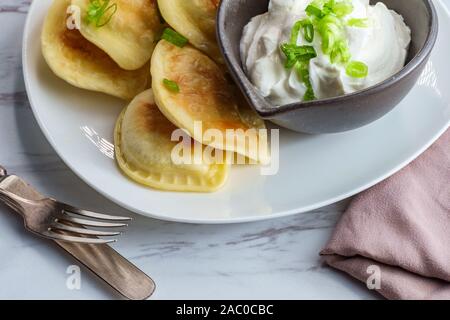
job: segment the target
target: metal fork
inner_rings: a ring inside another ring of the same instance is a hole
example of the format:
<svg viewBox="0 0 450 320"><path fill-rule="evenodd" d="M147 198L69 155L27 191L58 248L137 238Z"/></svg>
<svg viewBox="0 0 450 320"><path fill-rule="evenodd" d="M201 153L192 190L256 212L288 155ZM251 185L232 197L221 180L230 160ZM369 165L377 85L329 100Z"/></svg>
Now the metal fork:
<svg viewBox="0 0 450 320"><path fill-rule="evenodd" d="M107 215L79 209L50 198L46 198L41 200L34 200L26 199L11 192L0 188L0 199L23 217L26 229L36 234L49 239L88 244L102 244L115 242L115 239L102 239L96 237L105 237L118 236L122 232L112 231L102 231L93 229L87 227L102 228L119 228L128 226L124 221L130 221L132 218ZM7 175L6 170L0 166L0 177Z"/></svg>

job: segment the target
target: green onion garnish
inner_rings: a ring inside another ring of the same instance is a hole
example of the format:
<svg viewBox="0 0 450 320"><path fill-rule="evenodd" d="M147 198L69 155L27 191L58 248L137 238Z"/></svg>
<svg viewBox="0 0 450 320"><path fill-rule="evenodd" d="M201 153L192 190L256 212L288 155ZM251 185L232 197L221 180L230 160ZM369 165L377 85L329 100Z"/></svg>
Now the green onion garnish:
<svg viewBox="0 0 450 320"><path fill-rule="evenodd" d="M303 32L303 35L306 41L311 43L314 39L314 27L310 19L304 19L296 22L293 27L291 31L291 35L290 42L292 44L297 45L298 38L300 31L301 28Z"/></svg>
<svg viewBox="0 0 450 320"><path fill-rule="evenodd" d="M368 27L369 23L368 19L360 18L362 19L356 18L352 18L347 21L347 25L351 27L364 28Z"/></svg>
<svg viewBox="0 0 450 320"><path fill-rule="evenodd" d="M346 37L344 17L353 11L353 6L350 0L315 0L313 2L315 6L321 10L322 14L320 18L313 18L312 22L315 29L321 37L322 41L322 51L329 56L332 63L343 64L345 65L349 61L351 57Z"/></svg>
<svg viewBox="0 0 450 320"><path fill-rule="evenodd" d="M343 17L353 12L353 6L350 0L344 0L339 2L334 3L331 7L331 11L338 17Z"/></svg>
<svg viewBox="0 0 450 320"><path fill-rule="evenodd" d="M280 48L286 57L285 67L288 69L295 67L299 78L305 84L306 90L302 101L310 101L316 99L310 79L309 70L309 61L313 58L317 56L317 54L314 47L306 45L302 46L297 45L300 30L302 30L304 38L308 42L312 42L314 39L314 27L310 19L306 19L300 20L295 23L291 31L290 43L286 44L282 44Z"/></svg>
<svg viewBox="0 0 450 320"><path fill-rule="evenodd" d="M309 71L308 64L306 63L297 63L296 66L296 70L302 82L306 83L309 82Z"/></svg>
<svg viewBox="0 0 450 320"><path fill-rule="evenodd" d="M294 45L297 45L298 38L301 27L302 29L303 20L300 20L295 23L291 31L291 34L290 43Z"/></svg>
<svg viewBox="0 0 450 320"><path fill-rule="evenodd" d="M307 89L304 95L303 100L304 101L311 101L316 100L316 97L312 86L309 82L309 87L307 84Z"/></svg>
<svg viewBox="0 0 450 320"><path fill-rule="evenodd" d="M322 40L322 50L325 54L329 54L331 52L335 42L335 34L327 31L328 32L320 32L320 33Z"/></svg>
<svg viewBox="0 0 450 320"><path fill-rule="evenodd" d="M178 93L180 92L180 89L177 83L174 81L166 79L163 79L163 83L165 87L169 90L173 92Z"/></svg>
<svg viewBox="0 0 450 320"><path fill-rule="evenodd" d="M346 72L350 77L357 78L363 78L367 77L368 73L368 67L365 63L358 61L353 61L349 62L346 68Z"/></svg>
<svg viewBox="0 0 450 320"><path fill-rule="evenodd" d="M306 87L306 91L303 98L303 101L311 101L316 99L313 88L311 83L309 69L309 61L305 62L299 62L295 65L297 73L301 80L305 85Z"/></svg>
<svg viewBox="0 0 450 320"><path fill-rule="evenodd" d="M340 20L331 14L324 17L324 18L317 22L317 28L318 32L322 39L322 49L325 54L329 54L332 52L335 45L338 41L344 39L345 37L343 26Z"/></svg>
<svg viewBox="0 0 450 320"><path fill-rule="evenodd" d="M304 36L306 41L312 43L314 39L314 27L312 23L308 23L303 25L303 30Z"/></svg>
<svg viewBox="0 0 450 320"><path fill-rule="evenodd" d="M311 4L306 7L305 12L306 12L308 16L312 17L321 18L323 17L323 13L321 9L314 5Z"/></svg>
<svg viewBox="0 0 450 320"><path fill-rule="evenodd" d="M368 23L368 19L360 19L352 18L345 22L344 17L352 13L354 9L351 0L314 0L305 8L308 18L296 22L292 28L291 33L290 42L281 45L280 48L286 58L285 67L288 69L295 67L299 78L307 88L302 101L310 101L316 99L310 78L309 67L310 60L316 57L317 54L313 46L307 45L298 45L300 31L301 29L305 41L311 43L314 39L315 31L320 35L322 42L322 49L323 53L329 56L331 63L345 66L347 75L356 78L365 78L368 74L368 66L362 62L356 61L351 61L351 56L346 35L345 26L362 27L367 27Z"/></svg>
<svg viewBox="0 0 450 320"><path fill-rule="evenodd" d="M330 59L332 63L339 63L344 64L348 62L350 60L351 56L349 49L347 45L344 40L341 40L337 41L332 50L330 54Z"/></svg>
<svg viewBox="0 0 450 320"><path fill-rule="evenodd" d="M172 29L168 28L164 29L162 36L161 37L161 38L177 46L182 48L183 47L188 43L188 39L183 36L177 32Z"/></svg>
<svg viewBox="0 0 450 320"><path fill-rule="evenodd" d="M95 22L96 27L99 28L104 26L109 23L113 16L116 12L118 7L116 3L109 5L110 0L90 0L90 2L87 11L87 20L89 24Z"/></svg>
<svg viewBox="0 0 450 320"><path fill-rule="evenodd" d="M289 69L293 67L297 62L302 61L308 61L313 58L317 57L317 54L313 46L299 46L292 44L286 44L281 44L281 51L285 54L287 61L286 59L285 67Z"/></svg>

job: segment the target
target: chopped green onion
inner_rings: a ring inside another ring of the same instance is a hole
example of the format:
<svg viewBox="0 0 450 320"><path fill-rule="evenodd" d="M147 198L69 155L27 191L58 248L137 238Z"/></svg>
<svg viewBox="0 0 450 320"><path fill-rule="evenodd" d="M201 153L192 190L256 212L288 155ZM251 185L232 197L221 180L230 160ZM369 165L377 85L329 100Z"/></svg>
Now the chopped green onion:
<svg viewBox="0 0 450 320"><path fill-rule="evenodd" d="M364 18L352 18L347 21L347 25L351 27L364 28L365 28L369 26L369 20Z"/></svg>
<svg viewBox="0 0 450 320"><path fill-rule="evenodd" d="M322 50L325 54L329 54L331 52L335 42L335 37L333 33L329 32L323 32L322 34L321 32L322 42Z"/></svg>
<svg viewBox="0 0 450 320"><path fill-rule="evenodd" d="M300 20L295 23L291 31L291 34L290 43L294 45L297 45L298 35L299 37L300 28L301 28L303 24L303 20Z"/></svg>
<svg viewBox="0 0 450 320"><path fill-rule="evenodd" d="M343 28L341 22L335 17L330 15L326 16L317 23L317 29L322 39L322 49L325 54L330 54L332 51L334 46L337 41L341 40L345 37Z"/></svg>
<svg viewBox="0 0 450 320"><path fill-rule="evenodd" d="M314 5L311 4L306 7L305 11L307 14L307 15L311 17L322 18L324 14L323 13L321 9Z"/></svg>
<svg viewBox="0 0 450 320"><path fill-rule="evenodd" d="M349 62L346 68L346 72L350 77L357 78L363 78L367 77L368 73L368 67L365 63L358 61L353 61Z"/></svg>
<svg viewBox="0 0 450 320"><path fill-rule="evenodd" d="M307 86L307 89L304 95L303 100L304 101L311 101L316 100L316 98L313 87L311 86Z"/></svg>
<svg viewBox="0 0 450 320"><path fill-rule="evenodd" d="M297 45L298 38L300 31L300 29L302 29L304 37L307 42L312 42L314 39L314 27L310 19L304 19L296 22L293 27L291 31L291 35L290 42L292 44Z"/></svg>
<svg viewBox="0 0 450 320"><path fill-rule="evenodd" d="M312 23L308 23L303 25L303 29L304 37L307 42L313 42L314 38L314 27Z"/></svg>
<svg viewBox="0 0 450 320"><path fill-rule="evenodd" d="M328 15L328 14L333 13L333 9L335 5L335 0L323 0L322 3L324 13Z"/></svg>
<svg viewBox="0 0 450 320"><path fill-rule="evenodd" d="M308 101L315 100L314 90L310 81L309 68L309 63L311 59L317 56L315 49L311 46L298 46L295 44L290 43L281 45L281 50L285 55L287 59L285 65L286 68L290 69L295 66L298 75L301 80L305 85L307 89L304 96L303 100Z"/></svg>
<svg viewBox="0 0 450 320"><path fill-rule="evenodd" d="M90 2L87 11L87 20L88 24L95 22L96 27L99 28L104 26L110 22L113 16L116 12L118 8L116 2L109 6L110 0L90 0Z"/></svg>
<svg viewBox="0 0 450 320"><path fill-rule="evenodd" d="M287 60L286 61L285 67L289 69L293 67L298 61L307 61L318 56L313 46L299 46L292 44L281 44L281 50L285 55Z"/></svg>
<svg viewBox="0 0 450 320"><path fill-rule="evenodd" d="M303 101L311 101L316 99L313 88L311 83L309 69L309 61L307 62L300 62L296 64L296 69L297 73L301 80L304 84L307 90L306 91L303 98Z"/></svg>
<svg viewBox="0 0 450 320"><path fill-rule="evenodd" d="M332 7L332 12L338 17L343 17L353 12L353 6L351 2L352 1L345 0L340 2L335 3Z"/></svg>
<svg viewBox="0 0 450 320"><path fill-rule="evenodd" d="M161 38L179 47L183 47L188 43L188 39L183 36L177 32L172 29L168 28L164 29L164 30Z"/></svg>
<svg viewBox="0 0 450 320"><path fill-rule="evenodd" d="M305 83L309 81L309 71L308 64L306 63L297 63L296 66L296 70L301 80L301 81Z"/></svg>
<svg viewBox="0 0 450 320"><path fill-rule="evenodd" d="M350 60L351 56L349 49L347 45L344 40L339 40L334 46L330 54L330 59L332 63L338 63L345 64Z"/></svg>
<svg viewBox="0 0 450 320"><path fill-rule="evenodd" d="M174 81L166 79L163 79L163 83L166 88L171 91L176 93L180 92L180 89L177 83Z"/></svg>
<svg viewBox="0 0 450 320"><path fill-rule="evenodd" d="M318 25L324 27L327 25L331 25L342 26L342 20L337 17L334 15L330 14L325 16L318 22Z"/></svg>
<svg viewBox="0 0 450 320"><path fill-rule="evenodd" d="M314 41L315 31L321 37L323 53L329 56L331 63L343 65L346 69L346 73L350 76L356 78L365 78L368 74L368 66L362 62L356 61L351 61L351 55L346 34L345 26L358 27L368 27L368 19L349 18L346 22L345 17L353 12L354 8L351 0L312 0L305 10L308 18L296 22L291 31L290 43L283 44L279 47L286 57L285 67L288 69L295 67L300 80L307 89L302 100L307 101L316 99L310 78L309 67L310 60L318 56L313 46L306 45L302 46L297 45L300 31L302 31L304 39L310 43Z"/></svg>

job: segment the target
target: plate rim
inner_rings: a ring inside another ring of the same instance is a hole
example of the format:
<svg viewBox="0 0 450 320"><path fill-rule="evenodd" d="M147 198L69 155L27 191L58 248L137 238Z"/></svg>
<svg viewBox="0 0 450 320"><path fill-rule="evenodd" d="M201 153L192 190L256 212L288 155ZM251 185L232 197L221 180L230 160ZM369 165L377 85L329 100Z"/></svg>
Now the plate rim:
<svg viewBox="0 0 450 320"><path fill-rule="evenodd" d="M22 71L26 90L29 103L34 116L43 134L58 156L71 171L90 187L109 200L130 211L141 215L145 217L166 221L193 224L204 224L208 225L227 224L235 224L262 221L276 219L312 211L338 202L349 198L362 192L387 179L404 168L416 159L422 154L448 130L450 126L450 119L444 127L440 130L426 143L409 157L390 170L366 183L349 191L341 193L335 197L303 207L281 211L274 213L256 216L249 215L245 217L205 219L179 218L171 217L156 213L150 213L134 207L110 195L106 192L96 187L93 183L71 164L64 154L60 151L52 137L47 127L40 117L35 106L35 102L30 92L29 68L27 63L28 51L29 31L32 18L31 13L37 5L37 1L33 1L30 6L27 15L23 31L22 42ZM440 0L434 0L439 2L441 6L445 10L445 14L450 18L450 13L448 7Z"/></svg>

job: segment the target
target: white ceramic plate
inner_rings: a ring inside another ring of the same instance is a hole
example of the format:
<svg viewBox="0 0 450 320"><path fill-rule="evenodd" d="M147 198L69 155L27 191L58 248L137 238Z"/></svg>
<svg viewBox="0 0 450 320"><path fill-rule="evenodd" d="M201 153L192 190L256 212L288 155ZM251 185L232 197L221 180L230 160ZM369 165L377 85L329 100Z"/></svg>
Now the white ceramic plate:
<svg viewBox="0 0 450 320"><path fill-rule="evenodd" d="M256 168L233 167L227 186L217 193L205 194L162 192L146 188L132 182L121 174L113 159L113 127L118 115L126 103L104 95L85 91L72 87L52 74L41 56L40 47L40 30L51 0L39 0L32 3L24 33L23 56L24 75L28 94L35 116L42 130L56 151L66 164L88 184L113 201L135 212L148 216L166 220L196 223L228 223L260 220L284 216L307 211L336 202L366 189L391 175L409 163L427 148L449 127L450 119L450 65L448 61L450 54L450 14L442 3L435 1L440 19L440 35L431 60L420 80L408 97L392 112L380 120L366 127L342 134L313 136L281 131L280 169L278 175L263 177Z"/></svg>

